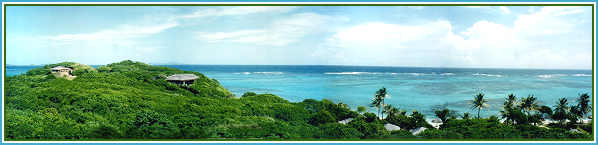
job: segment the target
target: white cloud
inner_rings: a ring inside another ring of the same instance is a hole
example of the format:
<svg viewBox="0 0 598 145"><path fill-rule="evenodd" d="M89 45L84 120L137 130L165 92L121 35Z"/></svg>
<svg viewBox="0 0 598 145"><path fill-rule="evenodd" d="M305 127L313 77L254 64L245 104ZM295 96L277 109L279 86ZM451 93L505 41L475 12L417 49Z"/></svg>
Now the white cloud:
<svg viewBox="0 0 598 145"><path fill-rule="evenodd" d="M367 23L346 29L339 32L334 35L331 39L336 44L340 47L359 46L357 47L378 46L384 46L394 48L404 48L404 43L410 42L415 40L419 40L423 38L428 36L433 35L439 31L443 31L444 28L450 27L450 24L446 21L437 21L439 22L430 23L423 25L400 25L388 24L380 22L375 22ZM388 44L394 44L392 45L386 45Z"/></svg>
<svg viewBox="0 0 598 145"><path fill-rule="evenodd" d="M178 25L178 23L172 22L171 23L167 23L155 25L156 24L146 25L135 26L129 25L121 25L120 27L113 29L108 29L96 32L89 33L71 34L62 34L55 36L50 36L46 38L55 41L90 41L112 39L112 40L121 39L126 39L142 37L154 34L159 33L167 29L172 28Z"/></svg>
<svg viewBox="0 0 598 145"><path fill-rule="evenodd" d="M470 53L464 56L472 58L470 63L474 66L515 67L532 68L582 68L587 69L591 68L591 35L584 36L576 34L581 30L588 30L592 27L588 23L584 24L575 22L577 18L567 17L562 14L573 14L583 10L579 7L544 7L538 11L533 13L519 15L511 27L487 21L481 21L477 22L472 26L462 33L463 41L456 43L455 47L460 48Z"/></svg>
<svg viewBox="0 0 598 145"><path fill-rule="evenodd" d="M308 12L294 14L295 7L213 7L200 9L190 14L176 16L170 14L159 17L149 16L151 22L126 24L88 33L77 33L38 37L22 36L17 38L13 35L7 38L11 48L27 48L21 50L17 49L7 50L9 54L18 51L25 53L32 48L56 50L47 55L31 55L20 58L10 58L10 60L35 60L39 57L58 57L45 60L73 61L88 60L79 62L94 64L106 63L121 59L134 59L148 61L179 59L184 62L184 58L173 58L160 56L162 51L168 50L166 46L182 46L193 51L205 48L232 48L226 50L235 51L243 47L245 52L264 51L271 47L267 52L283 57L287 54L293 54L294 59L319 59L313 63L356 65L379 65L461 67L505 67L540 68L582 68L587 69L591 67L591 22L589 18L591 10L587 7L535 7L523 15L518 10L505 7L472 7L495 13L512 14L516 18L512 23L496 22L485 20L476 22L467 28L455 32L451 23L445 20L413 21L408 24L398 24L379 21L361 23L347 27L342 25L348 21L348 17L331 16ZM235 18L235 22L253 13L252 18L259 18L259 22L230 29L214 30L222 27L205 26L211 30L196 32L199 25L203 26L210 23L197 23L186 20L214 20L209 17ZM164 33L170 42L154 42L153 36ZM271 60L285 60L289 58L275 58L257 57L252 59L267 63ZM232 53L221 53L231 57L208 57L213 63L215 59L241 58ZM270 13L284 13L285 17L268 18ZM188 28L179 32L164 32L175 27ZM193 35L189 39L181 40L172 39L171 35L183 37ZM408 7L418 9L424 7ZM295 49L312 46L311 48ZM102 63L100 58L106 58ZM177 41L175 45L171 40ZM277 49L283 47L289 49Z"/></svg>
<svg viewBox="0 0 598 145"><path fill-rule="evenodd" d="M500 6L499 9L505 14L511 14L511 13L510 9L504 6Z"/></svg>
<svg viewBox="0 0 598 145"><path fill-rule="evenodd" d="M477 22L463 32L453 32L451 24L447 21L432 21L415 25L390 24L379 22L365 23L339 31L329 39L327 49L323 52L316 52L318 56L329 55L335 56L331 63L336 64L381 65L450 67L492 67L525 68L580 68L587 69L591 68L591 35L579 35L577 31L590 29L592 24L584 23L576 18L567 16L579 13L584 10L577 7L545 7L534 13L521 15L509 26L488 21L481 21Z"/></svg>
<svg viewBox="0 0 598 145"><path fill-rule="evenodd" d="M447 21L435 21L419 25L401 25L378 22L367 23L341 30L331 37L328 41L330 49L323 52L316 52L316 56L324 57L332 53L335 58L331 58L330 63L335 64L370 65L390 65L413 66L432 65L436 63L419 58L424 53L433 56L440 54L450 53L450 51L442 47L450 44L450 39L454 39L451 29L451 24ZM435 57L433 60L443 59Z"/></svg>
<svg viewBox="0 0 598 145"><path fill-rule="evenodd" d="M48 55L48 60L67 61L78 61L91 64L99 64L111 62L115 60L130 59L134 59L142 61L154 61L161 59L159 51L164 48L156 42L148 41L148 38L161 33L167 30L180 26L187 23L184 19L193 18L201 18L209 16L238 16L251 14L270 13L274 13L278 12L283 13L293 10L296 7L279 7L246 6L242 7L223 7L199 9L193 13L183 15L165 14L158 17L154 16L144 16L135 23L121 24L113 28L108 28L94 32L84 33L61 34L50 36L28 37L25 36L15 37L13 41L27 42L28 48L34 49L50 49L57 50ZM232 37L248 36L263 33L258 31L243 31L236 33L207 35L212 39L217 40ZM237 41L244 42L261 41L273 40L276 36L261 35L256 37L246 37ZM38 58L15 58L15 59L32 61ZM283 41L272 43L289 43Z"/></svg>
<svg viewBox="0 0 598 145"><path fill-rule="evenodd" d="M41 59L52 60L57 62L64 61L76 61L89 64L103 64L111 62L115 60L134 59L144 61L148 61L158 55L157 51L159 47L153 44L153 42L139 40L147 38L179 25L176 21L167 21L155 24L157 23L124 24L117 27L102 30L94 32L86 33L60 34L52 36L18 36L12 37L11 42L21 44L13 47L20 47L27 46L25 50L16 50L18 51L41 50L53 50L42 56L35 56L10 59L18 62L25 61L29 61ZM53 63L40 60L39 62Z"/></svg>
<svg viewBox="0 0 598 145"><path fill-rule="evenodd" d="M230 7L210 8L200 9L191 14L185 15L180 16L180 18L196 18L214 16L223 16L244 15L262 13L285 13L291 11L297 7L287 6L240 6L238 7Z"/></svg>
<svg viewBox="0 0 598 145"><path fill-rule="evenodd" d="M346 21L346 18L340 18L312 13L298 13L300 14L295 14L286 18L273 21L273 22L264 29L241 30L228 32L197 32L197 39L206 41L211 43L230 42L247 43L259 45L282 46L295 42L307 35L314 32L320 31L325 24L337 21Z"/></svg>
<svg viewBox="0 0 598 145"><path fill-rule="evenodd" d="M480 10L489 11L491 13L497 13L499 12L503 14L511 14L511 10L508 7L504 6L462 6L460 7L467 8L476 9Z"/></svg>
<svg viewBox="0 0 598 145"><path fill-rule="evenodd" d="M259 34L265 33L265 31L263 30L240 30L242 31L230 32L224 32L210 33L206 33L200 32L199 35L202 39L206 39L210 41L218 41L222 40L227 39L242 37L250 37L254 35Z"/></svg>

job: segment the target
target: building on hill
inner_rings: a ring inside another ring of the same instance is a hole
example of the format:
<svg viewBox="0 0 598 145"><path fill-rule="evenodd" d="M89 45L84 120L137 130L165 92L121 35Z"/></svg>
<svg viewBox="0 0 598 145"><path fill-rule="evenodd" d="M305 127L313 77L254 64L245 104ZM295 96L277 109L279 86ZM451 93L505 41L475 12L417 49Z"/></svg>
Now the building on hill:
<svg viewBox="0 0 598 145"><path fill-rule="evenodd" d="M68 67L61 66L57 66L52 68L51 67L51 72L54 76L58 77L62 77L66 78L70 80L76 76L72 76L72 73L73 69Z"/></svg>
<svg viewBox="0 0 598 145"><path fill-rule="evenodd" d="M168 76L166 79L166 81L177 84L182 85L189 85L193 83L194 83L195 80L199 78L199 77L193 74L173 74L175 75Z"/></svg>

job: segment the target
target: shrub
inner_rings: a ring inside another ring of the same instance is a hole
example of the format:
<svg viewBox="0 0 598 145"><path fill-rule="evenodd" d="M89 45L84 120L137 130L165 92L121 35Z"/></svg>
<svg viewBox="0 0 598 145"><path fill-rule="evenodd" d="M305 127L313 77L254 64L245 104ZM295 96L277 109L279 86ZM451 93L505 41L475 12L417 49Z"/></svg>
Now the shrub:
<svg viewBox="0 0 598 145"><path fill-rule="evenodd" d="M354 128L349 127L349 126L338 123L328 123L320 126L321 130L321 134L320 137L327 138L355 138L363 136L363 134Z"/></svg>
<svg viewBox="0 0 598 145"><path fill-rule="evenodd" d="M312 116L310 120L310 124L314 125L318 125L323 124L335 122L336 120L333 115L331 115L328 111L324 110L320 110L322 111L318 111L315 115Z"/></svg>
<svg viewBox="0 0 598 145"><path fill-rule="evenodd" d="M256 96L257 94L253 92L247 92L243 94L242 97Z"/></svg>
<svg viewBox="0 0 598 145"><path fill-rule="evenodd" d="M367 121L362 118L357 118L349 123L348 125L356 129L364 135L361 137L368 138L376 138L388 136L390 133L387 131L385 129L383 125L375 122L369 122L371 123L365 122Z"/></svg>
<svg viewBox="0 0 598 145"><path fill-rule="evenodd" d="M258 102L263 103L289 103L288 101L278 96L270 94L259 94L261 95L247 96L240 98L244 100L249 100Z"/></svg>
<svg viewBox="0 0 598 145"><path fill-rule="evenodd" d="M406 130L394 130L396 131L391 131L389 137L398 138L410 138L415 137L412 133Z"/></svg>
<svg viewBox="0 0 598 145"><path fill-rule="evenodd" d="M374 122L378 120L378 116L377 115L373 113L368 112L363 114L365 121L369 123L370 122Z"/></svg>
<svg viewBox="0 0 598 145"><path fill-rule="evenodd" d="M463 138L463 135L456 132L446 130L428 129L416 135L419 136L429 138Z"/></svg>
<svg viewBox="0 0 598 145"><path fill-rule="evenodd" d="M93 138L117 138L121 137L121 134L118 128L114 126L107 124L102 124L96 128L92 129L89 136Z"/></svg>

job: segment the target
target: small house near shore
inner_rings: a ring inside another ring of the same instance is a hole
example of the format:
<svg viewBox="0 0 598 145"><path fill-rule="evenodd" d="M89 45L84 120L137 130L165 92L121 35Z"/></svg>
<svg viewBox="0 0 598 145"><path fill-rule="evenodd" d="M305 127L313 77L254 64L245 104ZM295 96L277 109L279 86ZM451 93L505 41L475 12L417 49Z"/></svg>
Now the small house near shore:
<svg viewBox="0 0 598 145"><path fill-rule="evenodd" d="M57 66L52 68L51 67L51 72L54 76L59 77L63 77L69 79L71 79L75 77L76 76L72 76L72 73L73 69L68 67L61 66Z"/></svg>
<svg viewBox="0 0 598 145"><path fill-rule="evenodd" d="M166 81L177 84L182 85L189 85L193 83L194 83L195 80L199 78L199 77L193 74L173 74L175 75L168 76L166 79Z"/></svg>

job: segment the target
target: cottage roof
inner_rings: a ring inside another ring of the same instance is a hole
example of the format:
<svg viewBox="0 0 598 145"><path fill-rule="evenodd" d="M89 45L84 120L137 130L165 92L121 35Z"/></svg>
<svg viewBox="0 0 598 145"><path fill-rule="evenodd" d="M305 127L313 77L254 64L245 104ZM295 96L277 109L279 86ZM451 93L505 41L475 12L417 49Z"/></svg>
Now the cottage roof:
<svg viewBox="0 0 598 145"><path fill-rule="evenodd" d="M165 79L168 81L186 81L198 79L198 77L196 75L192 74L175 74L170 76L169 76Z"/></svg>
<svg viewBox="0 0 598 145"><path fill-rule="evenodd" d="M67 67L61 66L57 66L50 69L53 70L65 70L66 69L70 70L72 69Z"/></svg>

